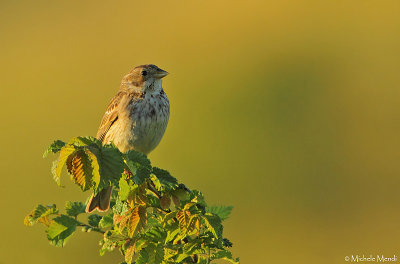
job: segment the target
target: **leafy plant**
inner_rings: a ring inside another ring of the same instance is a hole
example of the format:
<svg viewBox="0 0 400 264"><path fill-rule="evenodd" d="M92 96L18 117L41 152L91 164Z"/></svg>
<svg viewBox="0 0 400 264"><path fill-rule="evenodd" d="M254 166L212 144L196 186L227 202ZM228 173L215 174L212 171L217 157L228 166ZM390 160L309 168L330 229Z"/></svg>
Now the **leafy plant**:
<svg viewBox="0 0 400 264"><path fill-rule="evenodd" d="M222 221L227 219L232 209L232 206L218 206L208 207L201 192L194 190L190 190L184 185L178 183L177 179L170 175L168 171L152 166L150 161L144 154L134 151L122 153L112 144L102 145L100 141L91 137L77 137L66 143L58 140L51 144L44 154L44 158L50 153L59 153L59 158L54 162L52 170L55 181L61 186L61 172L65 166L72 179L83 191L92 190L95 195L105 187L113 186L110 210L103 215L91 214L87 217L87 223L77 219L85 214L85 204L81 202L67 202L65 206L65 213L61 213L55 205L38 205L24 220L25 225L31 226L37 223L45 224L48 241L55 246L64 246L79 226L85 232L96 232L102 234L100 253L102 255L117 248L125 258L124 264L135 263L139 264L150 263L211 263L215 260L223 259L231 263L239 263L238 258L233 258L231 252L227 249L233 245L229 240L223 237L223 228Z"/></svg>

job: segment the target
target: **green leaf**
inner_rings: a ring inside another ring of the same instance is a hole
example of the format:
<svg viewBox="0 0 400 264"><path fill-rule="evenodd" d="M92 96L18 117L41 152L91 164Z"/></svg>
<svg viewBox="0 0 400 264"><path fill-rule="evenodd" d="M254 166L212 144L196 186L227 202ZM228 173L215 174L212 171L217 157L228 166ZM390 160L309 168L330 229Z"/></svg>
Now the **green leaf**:
<svg viewBox="0 0 400 264"><path fill-rule="evenodd" d="M117 185L119 180L120 179L124 169L124 165L122 157L122 153L114 146L110 144L103 146L101 150L100 167L101 183L98 188L101 189L107 187L110 185Z"/></svg>
<svg viewBox="0 0 400 264"><path fill-rule="evenodd" d="M176 188L178 185L177 179L170 175L171 174L167 171L156 167L153 167L152 173L156 176L159 181L164 188L164 190L170 190Z"/></svg>
<svg viewBox="0 0 400 264"><path fill-rule="evenodd" d="M145 154L132 150L131 150L124 154L126 164L133 175L133 179L136 184L141 184L145 181L144 180L150 177L152 167L150 162L146 156Z"/></svg>
<svg viewBox="0 0 400 264"><path fill-rule="evenodd" d="M113 222L113 217L114 213L112 212L108 214L103 216L99 222L98 225L101 228L107 228L112 227L114 223Z"/></svg>
<svg viewBox="0 0 400 264"><path fill-rule="evenodd" d="M222 221L227 219L229 216L233 208L233 206L211 206L206 209L207 212L215 214L219 216Z"/></svg>
<svg viewBox="0 0 400 264"><path fill-rule="evenodd" d="M148 264L149 256L147 252L146 248L142 248L144 249L140 250L139 254L135 262L135 264Z"/></svg>
<svg viewBox="0 0 400 264"><path fill-rule="evenodd" d="M31 226L38 222L41 222L45 224L49 224L50 223L48 219L47 220L47 216L58 213L58 210L55 205L43 206L45 205L38 205L35 209L31 211L31 213L26 216L24 220L24 224L27 226Z"/></svg>
<svg viewBox="0 0 400 264"><path fill-rule="evenodd" d="M179 254L175 260L175 263L180 263L185 259L191 256L185 253L180 253L182 254Z"/></svg>
<svg viewBox="0 0 400 264"><path fill-rule="evenodd" d="M102 145L101 141L96 138L89 136L84 137L80 136L78 137L73 138L67 143L78 147L87 146L94 146L98 148L102 146Z"/></svg>
<svg viewBox="0 0 400 264"><path fill-rule="evenodd" d="M203 219L208 231L210 231L216 238L220 238L222 234L222 230L221 221L219 217L215 215L209 214L211 213L206 213L206 214L203 218Z"/></svg>
<svg viewBox="0 0 400 264"><path fill-rule="evenodd" d="M139 165L149 169L149 170L152 168L150 160L148 159L146 155L140 152L133 150L129 150L129 151L125 153L125 158Z"/></svg>
<svg viewBox="0 0 400 264"><path fill-rule="evenodd" d="M122 202L123 201L127 200L130 193L132 189L132 188L128 183L126 180L121 177L120 181L119 182L119 198Z"/></svg>
<svg viewBox="0 0 400 264"><path fill-rule="evenodd" d="M231 262L229 263L237 264L239 263L239 259L238 258L234 259L231 252L227 250L223 250L216 252L217 253L211 255L210 259L211 261L214 260L221 259Z"/></svg>
<svg viewBox="0 0 400 264"><path fill-rule="evenodd" d="M90 216L89 214L88 220L88 224L94 227L98 227L99 225L99 223L102 218L102 216L95 214L91 214Z"/></svg>
<svg viewBox="0 0 400 264"><path fill-rule="evenodd" d="M48 238L50 241L50 243L54 245L59 247L63 247L67 241L71 236L76 229L77 224L76 220L70 217L65 215L60 215L62 216L55 217L46 231Z"/></svg>
<svg viewBox="0 0 400 264"><path fill-rule="evenodd" d="M76 151L75 147L70 145L65 145L60 151L60 155L57 161L54 163L52 171L53 172L53 176L58 185L61 186L61 180L60 182L61 174L62 170L67 161L67 160L70 156L71 155L75 153Z"/></svg>
<svg viewBox="0 0 400 264"><path fill-rule="evenodd" d="M94 190L98 190L98 187L101 181L100 169L100 165L97 157L93 151L93 147L90 151L90 149L85 149L85 153L87 156L91 164L92 171L92 175L91 179L92 181L92 185L94 185ZM97 194L97 192L94 193ZM97 152L99 151L94 151Z"/></svg>
<svg viewBox="0 0 400 264"><path fill-rule="evenodd" d="M66 204L65 209L66 207L66 212L69 216L76 217L80 214L85 212L86 205L81 202L72 202L68 201Z"/></svg>
<svg viewBox="0 0 400 264"><path fill-rule="evenodd" d="M60 140L55 140L47 149L44 153L43 156L43 158L47 157L50 152L55 154L56 153L57 153L64 147L66 143Z"/></svg>
<svg viewBox="0 0 400 264"><path fill-rule="evenodd" d="M168 231L167 234L164 244L166 244L171 241L174 240L174 239L180 231L180 229L178 228L172 231Z"/></svg>
<svg viewBox="0 0 400 264"><path fill-rule="evenodd" d="M165 240L166 236L166 233L164 229L159 226L153 226L143 234L143 237L147 239L148 240L155 242L156 243Z"/></svg>
<svg viewBox="0 0 400 264"><path fill-rule="evenodd" d="M164 258L164 248L162 244L158 244L154 251L154 262L152 263L157 264L161 264Z"/></svg>
<svg viewBox="0 0 400 264"><path fill-rule="evenodd" d="M126 264L131 264L133 256L134 256L135 250L135 240L130 240L126 243L125 247L126 249L125 254L125 258Z"/></svg>

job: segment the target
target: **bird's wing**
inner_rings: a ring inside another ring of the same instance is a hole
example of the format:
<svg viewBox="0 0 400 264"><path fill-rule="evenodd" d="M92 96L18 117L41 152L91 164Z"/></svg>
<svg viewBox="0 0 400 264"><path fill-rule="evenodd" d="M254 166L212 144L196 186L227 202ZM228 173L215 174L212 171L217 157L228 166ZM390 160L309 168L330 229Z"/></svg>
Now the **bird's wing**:
<svg viewBox="0 0 400 264"><path fill-rule="evenodd" d="M107 133L115 122L118 120L118 106L120 102L125 94L124 92L120 91L112 98L112 99L109 105L108 106L106 111L104 115L97 133L96 138L100 140L101 141L103 141Z"/></svg>

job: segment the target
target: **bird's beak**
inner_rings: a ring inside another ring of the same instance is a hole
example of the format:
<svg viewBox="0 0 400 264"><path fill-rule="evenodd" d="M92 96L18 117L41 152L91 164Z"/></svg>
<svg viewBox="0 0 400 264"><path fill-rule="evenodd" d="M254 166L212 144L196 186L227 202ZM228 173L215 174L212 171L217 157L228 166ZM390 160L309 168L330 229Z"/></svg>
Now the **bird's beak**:
<svg viewBox="0 0 400 264"><path fill-rule="evenodd" d="M156 78L160 79L164 77L169 74L169 73L161 69L158 69L157 71L153 76Z"/></svg>

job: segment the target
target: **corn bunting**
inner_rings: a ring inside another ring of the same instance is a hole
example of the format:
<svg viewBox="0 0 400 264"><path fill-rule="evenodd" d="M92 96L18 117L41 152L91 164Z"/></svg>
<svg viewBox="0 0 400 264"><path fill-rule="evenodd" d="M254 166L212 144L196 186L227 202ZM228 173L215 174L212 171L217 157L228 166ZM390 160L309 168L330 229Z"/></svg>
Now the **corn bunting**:
<svg viewBox="0 0 400 264"><path fill-rule="evenodd" d="M169 101L162 87L162 80L168 73L154 65L150 64L136 67L123 77L118 93L112 99L104 115L96 136L104 144L113 142L121 152L125 153L129 150L134 150L139 151L147 155L158 145L166 129L169 117ZM104 211L109 210L112 187L110 186L102 190L95 196L93 194L88 203L86 209L87 212L91 212L96 209L100 211Z"/></svg>

